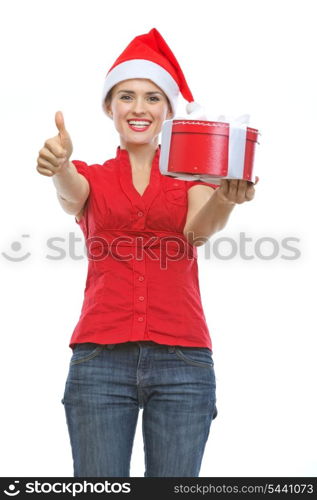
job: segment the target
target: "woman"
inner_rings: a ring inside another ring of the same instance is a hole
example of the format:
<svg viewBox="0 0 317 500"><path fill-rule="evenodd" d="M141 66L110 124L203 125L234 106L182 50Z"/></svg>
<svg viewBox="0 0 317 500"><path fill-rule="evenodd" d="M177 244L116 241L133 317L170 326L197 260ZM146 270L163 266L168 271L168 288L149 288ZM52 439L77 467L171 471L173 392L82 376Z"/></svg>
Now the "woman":
<svg viewBox="0 0 317 500"><path fill-rule="evenodd" d="M156 28L148 33L135 38L108 72L103 91L103 110L112 120L121 140L115 157L101 165L91 165L77 160L69 161L73 148L61 111L56 113L55 120L60 134L46 141L39 154L37 169L40 174L53 177L59 200L65 212L74 215L84 234L88 253L88 272L81 314L69 344L73 350L63 398L73 457L74 476L103 477L129 477L132 448L139 411L143 407L142 427L144 443L146 477L173 477L198 476L212 420L217 415L215 376L211 341L200 298L196 248L224 226L235 204L252 199L255 188L248 182L222 180L220 186L197 181L185 181L162 175L158 166L160 151L158 139L164 120L174 118L178 91L192 103L192 97L177 61Z"/></svg>

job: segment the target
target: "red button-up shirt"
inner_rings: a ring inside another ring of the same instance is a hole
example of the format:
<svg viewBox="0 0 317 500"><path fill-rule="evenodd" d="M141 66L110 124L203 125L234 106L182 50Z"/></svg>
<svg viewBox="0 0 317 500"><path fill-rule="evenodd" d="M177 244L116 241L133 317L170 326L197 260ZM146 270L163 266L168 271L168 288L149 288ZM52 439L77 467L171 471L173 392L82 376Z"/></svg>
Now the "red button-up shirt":
<svg viewBox="0 0 317 500"><path fill-rule="evenodd" d="M102 165L88 165L83 161L71 160L78 172L85 176L90 185L90 193L85 206L84 214L78 223L85 237L85 245L88 261L88 270L81 314L71 337L69 347L73 348L76 343L90 342L103 344L150 340L161 344L213 348L202 305L198 279L197 248L189 243L182 232L186 221L188 204L187 197L188 188L196 184L211 184L198 181L185 181L161 174L159 167L160 145L156 151L152 164L149 184L141 197L133 184L131 166L128 151L117 146L116 158L108 160ZM212 184L215 189L219 186Z"/></svg>

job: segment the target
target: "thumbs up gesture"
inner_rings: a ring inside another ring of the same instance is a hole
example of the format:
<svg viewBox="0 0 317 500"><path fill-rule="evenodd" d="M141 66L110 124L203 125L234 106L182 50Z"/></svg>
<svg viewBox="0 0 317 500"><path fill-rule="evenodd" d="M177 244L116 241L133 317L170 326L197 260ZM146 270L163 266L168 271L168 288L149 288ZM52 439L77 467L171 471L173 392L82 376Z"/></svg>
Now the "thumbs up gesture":
<svg viewBox="0 0 317 500"><path fill-rule="evenodd" d="M64 118L61 111L57 111L55 115L55 123L59 134L52 138L46 140L43 148L39 152L36 169L41 175L50 176L63 172L68 166L70 157L73 151L73 145L70 136L65 127Z"/></svg>

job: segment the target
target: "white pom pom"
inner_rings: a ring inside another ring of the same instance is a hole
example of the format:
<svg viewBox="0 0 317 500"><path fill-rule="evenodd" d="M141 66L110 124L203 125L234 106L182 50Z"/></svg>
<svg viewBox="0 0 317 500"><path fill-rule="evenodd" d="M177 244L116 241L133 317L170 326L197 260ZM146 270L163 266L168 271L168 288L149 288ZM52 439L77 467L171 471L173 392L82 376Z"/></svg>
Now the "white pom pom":
<svg viewBox="0 0 317 500"><path fill-rule="evenodd" d="M189 115L202 107L196 102L192 101L192 102L187 103L186 107L186 111Z"/></svg>
<svg viewBox="0 0 317 500"><path fill-rule="evenodd" d="M192 101L194 102L191 102L187 103L186 108L186 112L189 114L188 118L190 119L207 120L207 118L204 110L202 106L196 102Z"/></svg>

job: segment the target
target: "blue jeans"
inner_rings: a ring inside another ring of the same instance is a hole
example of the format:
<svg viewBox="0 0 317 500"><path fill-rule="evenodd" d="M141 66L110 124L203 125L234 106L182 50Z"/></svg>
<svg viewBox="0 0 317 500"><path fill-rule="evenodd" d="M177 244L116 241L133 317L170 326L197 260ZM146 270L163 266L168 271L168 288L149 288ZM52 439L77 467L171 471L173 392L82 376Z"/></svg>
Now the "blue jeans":
<svg viewBox="0 0 317 500"><path fill-rule="evenodd" d="M74 477L130 477L130 462L139 409L143 409L142 427L145 464L145 477L198 477L202 459L212 420L217 414L215 390L216 386L212 351L207 348L162 345L151 341L136 341L116 344L101 344L89 343L77 344L74 348L70 362L63 399L72 452Z"/></svg>

